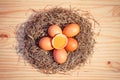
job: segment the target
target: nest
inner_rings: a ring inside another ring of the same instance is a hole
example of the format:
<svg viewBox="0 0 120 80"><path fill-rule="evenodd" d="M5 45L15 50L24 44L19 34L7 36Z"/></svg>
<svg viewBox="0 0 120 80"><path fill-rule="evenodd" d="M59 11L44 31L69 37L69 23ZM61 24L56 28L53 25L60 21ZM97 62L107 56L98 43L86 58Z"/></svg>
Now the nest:
<svg viewBox="0 0 120 80"><path fill-rule="evenodd" d="M92 30L92 25L87 18L82 17L79 12L76 12L75 10L60 8L52 8L47 10L41 11L36 11L35 14L30 17L27 22L24 23L24 34L23 38L24 46L24 50L23 54L24 58L36 68L41 71L45 73L56 73L65 72L73 69L78 66L79 67L86 62L89 57L93 52L94 43L95 41L93 37L94 32ZM80 32L77 36L73 37L78 41L78 45L79 45L77 49L73 52L68 52L68 56L67 61L63 64L58 64L58 63L54 61L52 53L54 51L45 51L41 49L38 45L39 39L45 36L49 36L47 32L48 27L54 24L60 26L62 30L64 28L66 24L70 24L71 23L77 23L80 27Z"/></svg>

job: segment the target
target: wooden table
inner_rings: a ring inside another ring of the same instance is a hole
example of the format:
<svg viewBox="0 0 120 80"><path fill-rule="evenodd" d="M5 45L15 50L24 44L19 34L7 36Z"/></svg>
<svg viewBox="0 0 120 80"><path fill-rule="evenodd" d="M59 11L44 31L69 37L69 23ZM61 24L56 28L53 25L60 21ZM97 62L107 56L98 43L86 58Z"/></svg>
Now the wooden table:
<svg viewBox="0 0 120 80"><path fill-rule="evenodd" d="M120 80L120 0L70 0L20 0L0 0L0 80L44 80L42 79L51 80L78 80ZM100 24L100 27L96 27L95 29L96 35L95 33L96 44L94 50L95 51L93 56L90 61L84 66L80 69L76 71L70 71L72 72L65 75L61 74L48 75L44 74L43 74L39 72L23 60L21 56L19 60L18 61L19 56L16 52L15 46L16 47L17 46L16 33L16 26L22 23L27 20L31 13L31 9L40 10L38 9L43 9L46 7L52 7L59 6L67 8L70 8L70 4L72 8L82 9L90 12L94 17ZM97 32L101 29L99 36L97 36Z"/></svg>

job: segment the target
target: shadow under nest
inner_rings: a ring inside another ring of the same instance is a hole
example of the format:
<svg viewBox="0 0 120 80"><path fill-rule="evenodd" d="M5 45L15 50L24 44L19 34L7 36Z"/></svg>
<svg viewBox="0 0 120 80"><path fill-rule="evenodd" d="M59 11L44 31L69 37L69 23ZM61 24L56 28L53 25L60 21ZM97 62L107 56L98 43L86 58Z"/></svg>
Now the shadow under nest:
<svg viewBox="0 0 120 80"><path fill-rule="evenodd" d="M19 44L19 46L22 45L22 47L23 48L19 49L23 51L21 52L24 58L36 68L44 73L58 73L63 72L63 73L70 70L74 69L76 67L80 67L83 63L84 65L86 61L91 54L92 56L93 50L93 49L95 41L93 37L94 33L92 29L92 25L87 18L83 18L80 14L81 13L76 12L75 10L71 10L62 8L53 8L43 11L36 11L35 14L30 17L25 23L21 25L19 30L17 31L19 32L18 35L20 35L21 40L22 41L18 40ZM38 45L39 39L45 36L49 36L47 32L48 27L54 24L57 25L63 29L67 23L68 24L70 23L75 23L79 25L80 27L80 32L78 35L74 37L78 42L78 49L73 52L68 52L68 56L67 61L63 64L59 64L53 60L52 50L50 51L45 51L41 49ZM24 28L22 29L23 35L20 30L22 26ZM23 45L21 44L22 42L23 44Z"/></svg>

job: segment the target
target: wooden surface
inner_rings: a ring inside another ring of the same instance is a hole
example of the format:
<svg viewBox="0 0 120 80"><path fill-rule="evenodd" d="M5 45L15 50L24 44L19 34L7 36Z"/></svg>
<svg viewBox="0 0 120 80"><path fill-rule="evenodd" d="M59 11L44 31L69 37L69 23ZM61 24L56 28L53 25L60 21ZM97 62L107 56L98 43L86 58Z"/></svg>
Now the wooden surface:
<svg viewBox="0 0 120 80"><path fill-rule="evenodd" d="M78 80L120 80L120 0L70 0L21 0L0 0L0 80L42 80L44 79L51 80ZM97 44L95 46L94 51L95 51L93 56L90 61L90 64L89 62L79 70L70 72L69 71L67 75L59 74L49 75L43 74L39 72L23 60L21 56L19 60L18 61L19 56L16 52L15 46L16 47L17 46L16 33L16 25L23 23L29 17L31 9L37 9L35 10L44 9L47 5L48 7L61 6L66 8L70 8L70 4L72 8L84 9L83 10L89 11L100 24L100 27L95 28L96 34L100 28L101 30L100 35L96 37Z"/></svg>

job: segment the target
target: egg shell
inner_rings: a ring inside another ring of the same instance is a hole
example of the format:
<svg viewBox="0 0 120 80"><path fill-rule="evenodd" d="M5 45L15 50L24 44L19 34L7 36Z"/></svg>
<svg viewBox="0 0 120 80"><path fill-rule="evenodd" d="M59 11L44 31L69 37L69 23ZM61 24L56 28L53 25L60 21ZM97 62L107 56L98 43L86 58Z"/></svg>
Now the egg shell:
<svg viewBox="0 0 120 80"><path fill-rule="evenodd" d="M63 30L63 34L64 34L68 37L72 37L77 35L80 31L80 26L77 24L74 23L66 25L64 29Z"/></svg>
<svg viewBox="0 0 120 80"><path fill-rule="evenodd" d="M61 64L65 63L67 59L67 55L68 55L65 49L55 49L53 52L53 56L55 61L60 64Z"/></svg>
<svg viewBox="0 0 120 80"><path fill-rule="evenodd" d="M40 39L39 44L40 48L42 48L44 50L52 50L53 49L52 45L52 41L51 43L52 39L49 37L44 37Z"/></svg>
<svg viewBox="0 0 120 80"><path fill-rule="evenodd" d="M53 25L48 28L48 32L49 36L53 37L58 34L62 34L62 30L59 26L55 25Z"/></svg>
<svg viewBox="0 0 120 80"><path fill-rule="evenodd" d="M64 34L57 34L52 40L52 46L56 49L62 49L67 45L68 39Z"/></svg>
<svg viewBox="0 0 120 80"><path fill-rule="evenodd" d="M77 40L76 40L73 38L68 38L68 43L65 48L66 51L74 51L78 48L78 44Z"/></svg>

